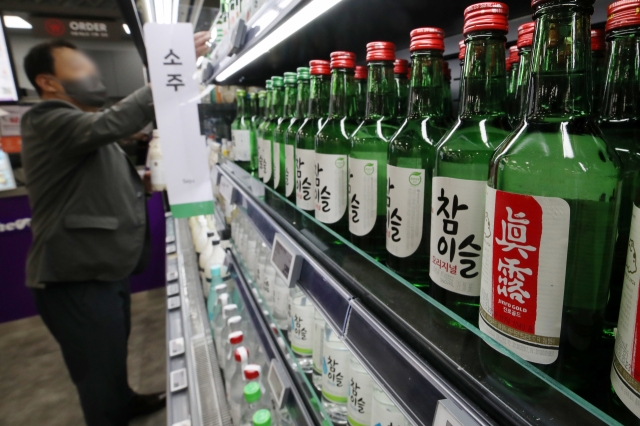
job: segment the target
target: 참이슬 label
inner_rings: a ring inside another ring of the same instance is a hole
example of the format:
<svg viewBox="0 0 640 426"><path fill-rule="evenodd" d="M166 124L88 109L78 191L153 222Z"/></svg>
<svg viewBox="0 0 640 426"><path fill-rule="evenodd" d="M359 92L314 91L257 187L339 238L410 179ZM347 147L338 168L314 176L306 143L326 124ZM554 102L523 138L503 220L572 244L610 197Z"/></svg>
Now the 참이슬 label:
<svg viewBox="0 0 640 426"><path fill-rule="evenodd" d="M231 130L232 138L234 159L237 161L251 161L251 147L250 143L251 139L251 130Z"/></svg>
<svg viewBox="0 0 640 426"><path fill-rule="evenodd" d="M371 418L371 409L374 383L370 375L363 369L359 369L353 368L353 364L349 371L350 375L348 390L348 402L347 411L349 424L356 426L369 426Z"/></svg>
<svg viewBox="0 0 640 426"><path fill-rule="evenodd" d="M261 137L259 147L260 145L259 154L259 161L260 175L264 183L266 183L271 179L272 171L271 141Z"/></svg>
<svg viewBox="0 0 640 426"><path fill-rule="evenodd" d="M346 211L347 199L347 181L348 157L344 155L327 154L315 153L315 218L321 222L329 224L337 222L343 217Z"/></svg>
<svg viewBox="0 0 640 426"><path fill-rule="evenodd" d="M314 318L314 308L307 297L300 295L293 299L290 303L291 313L290 312L291 324L291 328L289 333L289 337L291 341L291 348L296 354L308 356L312 354L313 348Z"/></svg>
<svg viewBox="0 0 640 426"><path fill-rule="evenodd" d="M636 416L640 417L640 300L639 294L640 288L640 281L639 262L636 246L640 243L640 209L634 205L633 209L631 226L620 310L617 328L613 363L611 371L611 381L617 395L629 410Z"/></svg>
<svg viewBox="0 0 640 426"><path fill-rule="evenodd" d="M557 360L559 350L569 236L570 214L570 205L561 198L524 195L496 190L487 185L482 274L479 326L482 331L529 362L547 365Z"/></svg>
<svg viewBox="0 0 640 426"><path fill-rule="evenodd" d="M307 211L314 210L315 205L314 200L314 176L315 154L314 150L296 148L295 152L296 156L296 205L300 208Z"/></svg>
<svg viewBox="0 0 640 426"><path fill-rule="evenodd" d="M295 169L294 146L288 143L285 147L285 193L286 197L292 196L295 186Z"/></svg>
<svg viewBox="0 0 640 426"><path fill-rule="evenodd" d="M387 211L386 244L387 251L395 256L403 258L412 255L418 248L422 239L424 210L425 186L425 169L412 169L387 165Z"/></svg>
<svg viewBox="0 0 640 426"><path fill-rule="evenodd" d="M377 216L377 185L378 165L376 160L365 160L349 157L349 231L353 234L359 236L367 235L374 227Z"/></svg>
<svg viewBox="0 0 640 426"><path fill-rule="evenodd" d="M445 289L458 294L477 297L480 293L482 258L482 235L484 223L485 203L485 181L478 181L444 177L434 177L432 187L431 214L430 261L429 274L434 283Z"/></svg>
<svg viewBox="0 0 640 426"><path fill-rule="evenodd" d="M280 143L274 142L273 145L273 152L274 184L274 188L277 188L280 184L281 171L280 170Z"/></svg>
<svg viewBox="0 0 640 426"><path fill-rule="evenodd" d="M349 352L342 342L329 342L325 341L323 347L322 370L322 393L327 400L338 403L346 404L348 399L348 379L347 375L349 368Z"/></svg>

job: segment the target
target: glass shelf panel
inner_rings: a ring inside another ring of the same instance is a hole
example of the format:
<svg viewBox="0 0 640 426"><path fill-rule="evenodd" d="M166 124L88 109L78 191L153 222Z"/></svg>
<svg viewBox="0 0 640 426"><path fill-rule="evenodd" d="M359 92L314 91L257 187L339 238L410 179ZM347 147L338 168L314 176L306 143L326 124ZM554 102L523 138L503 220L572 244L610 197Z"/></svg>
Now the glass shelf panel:
<svg viewBox="0 0 640 426"><path fill-rule="evenodd" d="M613 352L613 341L599 353L591 355L598 357L602 368L597 371L585 372L592 377L593 390L579 396L489 337L422 291L356 247L347 239L339 235L274 191L234 165L223 165L228 172L237 176L250 193L252 186L264 186L264 195L261 199L267 212L307 251L350 292L356 296L375 315L472 400L496 420L502 419L513 424L557 423L562 424L620 424L612 417L617 415L611 410L609 374ZM483 357L497 350L504 355L502 365L526 380L536 392L520 393L501 380L499 376L485 368ZM454 328L448 325L452 321L463 326Z"/></svg>

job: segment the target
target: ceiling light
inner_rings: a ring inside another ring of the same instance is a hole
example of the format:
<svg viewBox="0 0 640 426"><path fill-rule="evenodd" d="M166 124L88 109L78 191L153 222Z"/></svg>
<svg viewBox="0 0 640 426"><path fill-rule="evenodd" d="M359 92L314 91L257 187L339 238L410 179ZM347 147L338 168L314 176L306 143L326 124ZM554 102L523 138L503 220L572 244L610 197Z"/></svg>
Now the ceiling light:
<svg viewBox="0 0 640 426"><path fill-rule="evenodd" d="M217 82L222 82L255 60L306 25L340 2L342 0L314 0L294 15L259 42L252 48L241 56L227 68L220 73L216 78Z"/></svg>
<svg viewBox="0 0 640 426"><path fill-rule="evenodd" d="M21 29L32 29L32 25L24 19L18 16L10 15L5 15L3 18L6 28Z"/></svg>
<svg viewBox="0 0 640 426"><path fill-rule="evenodd" d="M125 23L122 25L124 30L126 34L131 34L131 32L129 26Z"/></svg>

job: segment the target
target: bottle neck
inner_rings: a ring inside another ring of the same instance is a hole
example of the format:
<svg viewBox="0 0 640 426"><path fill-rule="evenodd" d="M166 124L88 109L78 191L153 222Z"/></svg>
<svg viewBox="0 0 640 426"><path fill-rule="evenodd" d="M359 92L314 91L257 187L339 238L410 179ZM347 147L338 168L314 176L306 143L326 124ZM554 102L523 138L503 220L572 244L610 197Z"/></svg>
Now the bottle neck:
<svg viewBox="0 0 640 426"><path fill-rule="evenodd" d="M295 117L299 119L307 117L308 112L308 107L310 91L310 87L309 80L298 80L297 94L296 107Z"/></svg>
<svg viewBox="0 0 640 426"><path fill-rule="evenodd" d="M506 39L503 32L493 31L478 31L470 34L467 39L467 46L463 68L460 101L460 116L465 118L476 117L484 117L505 115L506 107L507 86L506 81L505 45Z"/></svg>
<svg viewBox="0 0 640 426"><path fill-rule="evenodd" d="M273 88L271 96L271 119L275 119L279 118L283 116L283 103L284 91L282 87L278 88Z"/></svg>
<svg viewBox="0 0 640 426"><path fill-rule="evenodd" d="M295 110L297 98L297 83L288 83L285 85L284 98L284 117L289 118L293 118L295 114Z"/></svg>
<svg viewBox="0 0 640 426"><path fill-rule="evenodd" d="M397 97L396 84L393 71L394 66L392 61L375 61L369 62L368 79L367 106L366 119L378 119L384 117L395 117L397 102Z"/></svg>
<svg viewBox="0 0 640 426"><path fill-rule="evenodd" d="M442 71L443 56L441 52L435 51L417 51L412 54L412 69L409 96L409 105L408 114L409 118L423 118L429 116L441 116L444 114L443 101L443 88L445 83Z"/></svg>
<svg viewBox="0 0 640 426"><path fill-rule="evenodd" d="M266 106L265 97L263 97L258 99L258 102L257 115L264 117L265 115L265 110Z"/></svg>
<svg viewBox="0 0 640 426"><path fill-rule="evenodd" d="M354 70L345 68L332 69L331 80L329 112L329 117L336 118L346 117L351 118L355 116L356 104Z"/></svg>
<svg viewBox="0 0 640 426"><path fill-rule="evenodd" d="M591 7L579 4L577 0L553 1L536 12L536 28L531 66L531 84L528 119L538 120L551 119L564 119L589 116L591 112L591 55L590 16L593 10Z"/></svg>
<svg viewBox="0 0 640 426"><path fill-rule="evenodd" d="M308 116L310 118L325 118L328 114L328 106L330 79L326 75L312 75L310 83L310 92Z"/></svg>
<svg viewBox="0 0 640 426"><path fill-rule="evenodd" d="M271 118L271 90L269 90L266 95L265 100L263 114L263 118L264 116L266 120Z"/></svg>
<svg viewBox="0 0 640 426"><path fill-rule="evenodd" d="M606 120L617 120L640 119L640 26L612 30L609 35L611 53L609 57L601 117Z"/></svg>
<svg viewBox="0 0 640 426"><path fill-rule="evenodd" d="M245 108L245 98L243 97L237 97L237 117L239 118L248 116L247 115Z"/></svg>

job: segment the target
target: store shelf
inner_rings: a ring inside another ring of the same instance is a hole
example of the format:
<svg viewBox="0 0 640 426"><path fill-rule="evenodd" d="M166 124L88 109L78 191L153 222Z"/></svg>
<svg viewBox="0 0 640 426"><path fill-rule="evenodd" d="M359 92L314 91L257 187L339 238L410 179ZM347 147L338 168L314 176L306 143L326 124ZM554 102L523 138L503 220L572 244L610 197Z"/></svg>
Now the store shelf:
<svg viewBox="0 0 640 426"><path fill-rule="evenodd" d="M210 330L195 257L186 220L175 220L168 214L166 218L167 240L167 388L167 426L231 426L231 421L225 397L223 384ZM186 385L183 389L175 390Z"/></svg>
<svg viewBox="0 0 640 426"><path fill-rule="evenodd" d="M591 372L595 381L602 380L599 395L592 396L589 403L504 348L398 276L356 248L235 165L228 163L218 167L219 173L233 184L232 201L244 211L266 241L273 241L274 235L279 234L290 247L301 254L304 259L298 285L312 299L335 330L340 332L345 343L412 422L417 425L432 425L438 401L446 400L465 413L469 425L509 424L520 425L549 423L575 425L618 424L596 406L605 406L598 398L605 397L609 389L606 382L610 361L603 360L603 372ZM519 394L503 385L484 365L481 354L486 351L500 351L505 355L502 361L541 392L531 395ZM452 319L467 327L454 329L445 324Z"/></svg>

